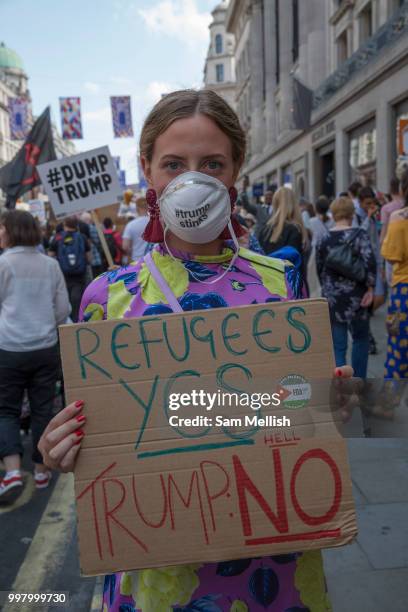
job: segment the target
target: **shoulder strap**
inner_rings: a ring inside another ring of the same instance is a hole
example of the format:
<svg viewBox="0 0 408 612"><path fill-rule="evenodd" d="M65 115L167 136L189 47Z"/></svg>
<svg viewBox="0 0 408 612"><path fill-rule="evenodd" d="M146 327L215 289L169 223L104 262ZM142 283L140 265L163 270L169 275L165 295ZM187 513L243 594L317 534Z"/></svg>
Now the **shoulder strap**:
<svg viewBox="0 0 408 612"><path fill-rule="evenodd" d="M358 227L360 228L356 228L354 232L352 232L350 236L346 242L345 243L345 244L350 245L360 233L362 229L362 228Z"/></svg>
<svg viewBox="0 0 408 612"><path fill-rule="evenodd" d="M182 308L168 284L157 267L150 252L144 257L144 261L149 271L167 300L173 311L179 313L184 312Z"/></svg>

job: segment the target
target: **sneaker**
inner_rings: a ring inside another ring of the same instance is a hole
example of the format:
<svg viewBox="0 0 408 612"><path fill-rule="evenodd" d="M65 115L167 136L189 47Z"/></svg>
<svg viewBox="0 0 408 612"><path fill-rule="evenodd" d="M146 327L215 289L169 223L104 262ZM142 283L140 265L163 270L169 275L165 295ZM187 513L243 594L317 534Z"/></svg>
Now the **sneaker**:
<svg viewBox="0 0 408 612"><path fill-rule="evenodd" d="M34 474L34 478L37 490L38 489L43 489L48 487L51 480L52 475L51 471L47 471L45 472L35 472Z"/></svg>
<svg viewBox="0 0 408 612"><path fill-rule="evenodd" d="M0 482L0 502L5 502L12 503L18 498L21 493L23 489L23 480L21 475L14 475L10 477L4 477Z"/></svg>

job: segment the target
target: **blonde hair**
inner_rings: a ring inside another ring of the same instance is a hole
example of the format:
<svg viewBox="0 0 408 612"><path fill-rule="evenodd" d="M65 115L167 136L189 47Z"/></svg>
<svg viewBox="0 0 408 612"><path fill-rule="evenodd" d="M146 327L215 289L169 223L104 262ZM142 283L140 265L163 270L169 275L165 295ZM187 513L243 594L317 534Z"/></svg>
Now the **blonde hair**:
<svg viewBox="0 0 408 612"><path fill-rule="evenodd" d="M342 196L335 199L330 206L334 221L337 222L343 220L352 220L355 212L354 202L348 197Z"/></svg>
<svg viewBox="0 0 408 612"><path fill-rule="evenodd" d="M306 229L304 226L299 205L296 200L293 190L287 187L280 187L275 193L272 202L272 215L266 224L273 227L270 238L270 242L275 242L280 236L283 230L285 223L291 223L297 226L302 235L302 240L303 244L308 244L308 237Z"/></svg>
<svg viewBox="0 0 408 612"><path fill-rule="evenodd" d="M163 97L153 108L144 122L140 138L140 153L150 162L152 158L156 139L169 128L172 123L180 119L188 118L197 114L202 114L212 119L219 128L227 135L231 142L234 165L239 169L245 159L246 143L246 137L236 114L223 98L211 90L196 90L188 89L173 92Z"/></svg>

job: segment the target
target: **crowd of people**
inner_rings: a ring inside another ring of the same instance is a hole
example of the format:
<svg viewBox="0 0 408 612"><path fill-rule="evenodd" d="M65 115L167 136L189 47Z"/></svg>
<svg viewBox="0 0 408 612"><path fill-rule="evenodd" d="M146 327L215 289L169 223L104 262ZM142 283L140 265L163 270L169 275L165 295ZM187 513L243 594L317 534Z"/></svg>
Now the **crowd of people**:
<svg viewBox="0 0 408 612"><path fill-rule="evenodd" d="M140 139L141 160L149 188L145 197L135 200L135 215L119 233L112 218L104 218L102 231L89 213L64 219L51 236L42 237L37 223L28 212L8 211L0 216L0 238L3 251L0 259L0 456L7 471L0 484L0 500L10 500L22 490L19 414L24 392L28 392L32 415L33 453L36 486L47 487L52 469L72 471L85 434L86 412L81 398L53 416L52 400L59 371L57 328L62 322L93 321L215 307L300 299L321 295L329 300L337 377L349 378L353 371L346 366L348 332L353 339L352 364L355 374L365 379L370 345L370 315L388 298L388 349L385 367L387 379L408 378L408 171L399 182L393 180L389 198L356 183L332 201L321 195L314 204L297 198L290 186L271 185L260 202L253 201L246 176L238 194L235 187L245 156L245 135L233 110L215 92L186 90L164 96L147 117ZM197 590L203 599L215 593L219 610L230 611L232 601L250 599L248 562L237 580L217 574L217 564L209 563L194 567L150 570L149 581L138 580L124 593L121 586L135 577L125 572L107 577L103 609L115 612L128 605L140 609L173 609L180 591L186 604ZM297 553L284 558L268 557L255 561L276 576L282 609L329 609L320 554ZM299 584L296 579L299 563L314 578ZM205 200L206 206L198 227L184 219L194 218ZM164 577L173 584L171 591L159 587ZM263 605L253 603L251 611L264 609ZM152 290L151 276L161 289ZM175 213L175 200L183 213ZM183 583L188 573L189 587ZM277 596L269 592L270 602ZM101 243L100 230L106 237Z"/></svg>
<svg viewBox="0 0 408 612"><path fill-rule="evenodd" d="M300 268L303 283L304 297L326 297L329 305L336 365L346 364L349 333L352 339L351 363L356 376L366 379L368 356L377 352L376 342L370 331L370 317L389 299L387 321L388 343L385 373L387 379L402 379L408 377L408 328L407 324L408 260L408 170L400 179L392 178L389 193L383 194L356 181L331 201L324 195L318 196L315 206L301 197L298 201L291 187L270 185L259 203L251 201L248 178L244 177L238 203L238 215L259 242L257 250L267 256L287 258ZM385 413L392 418L392 410Z"/></svg>

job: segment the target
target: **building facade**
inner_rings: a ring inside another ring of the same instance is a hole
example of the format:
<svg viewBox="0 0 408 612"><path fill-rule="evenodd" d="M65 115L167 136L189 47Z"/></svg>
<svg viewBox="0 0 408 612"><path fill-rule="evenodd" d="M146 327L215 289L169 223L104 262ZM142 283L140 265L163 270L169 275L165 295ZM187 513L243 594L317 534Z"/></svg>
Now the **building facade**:
<svg viewBox="0 0 408 612"><path fill-rule="evenodd" d="M18 54L3 43L0 43L0 167L12 160L22 146L23 141L19 140L11 140L10 135L9 106L9 98L16 97L26 97L29 102L31 108L31 98L28 86L28 77L24 69L23 61ZM76 149L74 143L67 140L63 140L54 123L52 126L55 150L58 158L76 154ZM0 207L5 205L6 198L0 189ZM30 113L29 123L32 124L34 120ZM33 194L29 193L23 199L27 199ZM40 188L36 188L34 193L38 194Z"/></svg>
<svg viewBox="0 0 408 612"><path fill-rule="evenodd" d="M356 179L388 192L390 178L395 175L408 160L408 0L231 0L227 13L226 29L235 35L237 75L236 101L240 119L248 134L249 150L243 172L249 175L251 184L291 183L298 194L313 199L322 193L332 196L346 189L352 180ZM295 79L309 90L312 112L306 128L296 129L294 119L297 109L304 109L308 101L295 95ZM241 102L243 95L248 99L247 106Z"/></svg>
<svg viewBox="0 0 408 612"><path fill-rule="evenodd" d="M21 141L11 140L10 135L8 101L10 97L27 97L30 101L30 94L28 88L28 78L24 70L23 62L16 52L10 49L2 42L0 45L0 167L5 164L13 158L21 146Z"/></svg>
<svg viewBox="0 0 408 612"><path fill-rule="evenodd" d="M215 91L220 95L235 109L235 66L234 47L235 43L233 35L226 32L225 23L228 5L228 1L224 0L216 6L212 13L213 19L209 27L210 33L210 42L204 69L204 87Z"/></svg>

